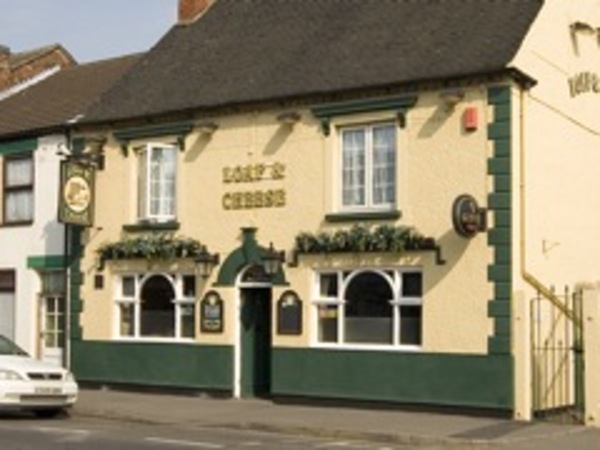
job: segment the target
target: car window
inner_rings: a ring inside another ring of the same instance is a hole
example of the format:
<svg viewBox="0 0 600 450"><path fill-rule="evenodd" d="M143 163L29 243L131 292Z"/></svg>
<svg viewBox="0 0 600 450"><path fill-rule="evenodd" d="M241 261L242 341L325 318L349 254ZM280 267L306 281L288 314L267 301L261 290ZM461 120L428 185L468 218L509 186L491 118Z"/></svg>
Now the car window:
<svg viewBox="0 0 600 450"><path fill-rule="evenodd" d="M0 335L0 355L9 355L28 356L26 352L20 348L12 341L5 337Z"/></svg>

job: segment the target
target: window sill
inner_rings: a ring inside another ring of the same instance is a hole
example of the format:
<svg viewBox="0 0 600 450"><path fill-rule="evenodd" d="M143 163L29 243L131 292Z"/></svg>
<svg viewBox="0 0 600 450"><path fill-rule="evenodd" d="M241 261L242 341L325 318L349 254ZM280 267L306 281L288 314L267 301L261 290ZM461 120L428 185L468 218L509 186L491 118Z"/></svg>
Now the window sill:
<svg viewBox="0 0 600 450"><path fill-rule="evenodd" d="M0 224L0 227L6 228L19 227L29 227L33 225L33 220L29 221L15 222L7 222Z"/></svg>
<svg viewBox="0 0 600 450"><path fill-rule="evenodd" d="M388 211L362 212L348 212L327 214L325 217L325 221L329 223L334 223L358 221L387 220L398 220L401 216L401 211L397 210L392 210Z"/></svg>
<svg viewBox="0 0 600 450"><path fill-rule="evenodd" d="M401 345L393 346L395 345L362 344L339 344L315 343L310 347L316 349L342 351L360 351L383 352L397 352L414 353L423 352L423 347L416 345Z"/></svg>
<svg viewBox="0 0 600 450"><path fill-rule="evenodd" d="M179 230L180 226L179 222L175 221L170 221L166 222L141 222L134 224L123 225L122 229L127 232L157 231L174 231Z"/></svg>

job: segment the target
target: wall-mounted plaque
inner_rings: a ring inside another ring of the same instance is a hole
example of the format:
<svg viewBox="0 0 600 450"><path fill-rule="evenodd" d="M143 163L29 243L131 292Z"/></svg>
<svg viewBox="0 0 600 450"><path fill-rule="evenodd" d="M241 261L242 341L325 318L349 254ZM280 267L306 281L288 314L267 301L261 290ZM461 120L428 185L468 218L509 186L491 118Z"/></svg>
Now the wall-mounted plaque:
<svg viewBox="0 0 600 450"><path fill-rule="evenodd" d="M302 334L302 302L298 296L294 291L288 290L283 293L277 303L278 334L285 335L298 335Z"/></svg>
<svg viewBox="0 0 600 450"><path fill-rule="evenodd" d="M224 325L223 310L223 301L218 293L214 291L210 291L205 295L200 304L201 322L201 332L206 333L222 333Z"/></svg>

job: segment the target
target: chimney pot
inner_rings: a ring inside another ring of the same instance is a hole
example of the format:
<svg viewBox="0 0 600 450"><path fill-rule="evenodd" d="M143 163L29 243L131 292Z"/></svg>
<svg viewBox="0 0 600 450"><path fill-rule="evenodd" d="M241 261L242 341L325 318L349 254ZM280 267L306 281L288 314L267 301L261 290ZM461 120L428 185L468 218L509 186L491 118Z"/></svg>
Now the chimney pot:
<svg viewBox="0 0 600 450"><path fill-rule="evenodd" d="M178 23L189 23L195 21L210 5L216 0L179 0L178 9Z"/></svg>

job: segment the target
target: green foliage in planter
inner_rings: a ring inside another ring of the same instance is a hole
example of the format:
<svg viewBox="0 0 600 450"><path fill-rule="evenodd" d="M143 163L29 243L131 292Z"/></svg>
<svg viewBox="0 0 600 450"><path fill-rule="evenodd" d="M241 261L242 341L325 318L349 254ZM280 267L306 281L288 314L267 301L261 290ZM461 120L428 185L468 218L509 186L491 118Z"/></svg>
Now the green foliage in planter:
<svg viewBox="0 0 600 450"><path fill-rule="evenodd" d="M201 245L199 241L189 238L175 237L170 233L152 233L131 238L125 238L116 242L104 244L97 249L97 253L101 261L130 259L165 260L171 260L175 258L183 258L187 257L192 258L198 255L201 250Z"/></svg>
<svg viewBox="0 0 600 450"><path fill-rule="evenodd" d="M372 228L362 225L356 225L348 230L338 230L333 233L321 232L317 234L303 232L297 235L295 241L295 251L300 254L332 253L339 252L401 252L405 250L431 250L436 248L435 239L425 237L409 227L396 227L388 225L383 225Z"/></svg>

